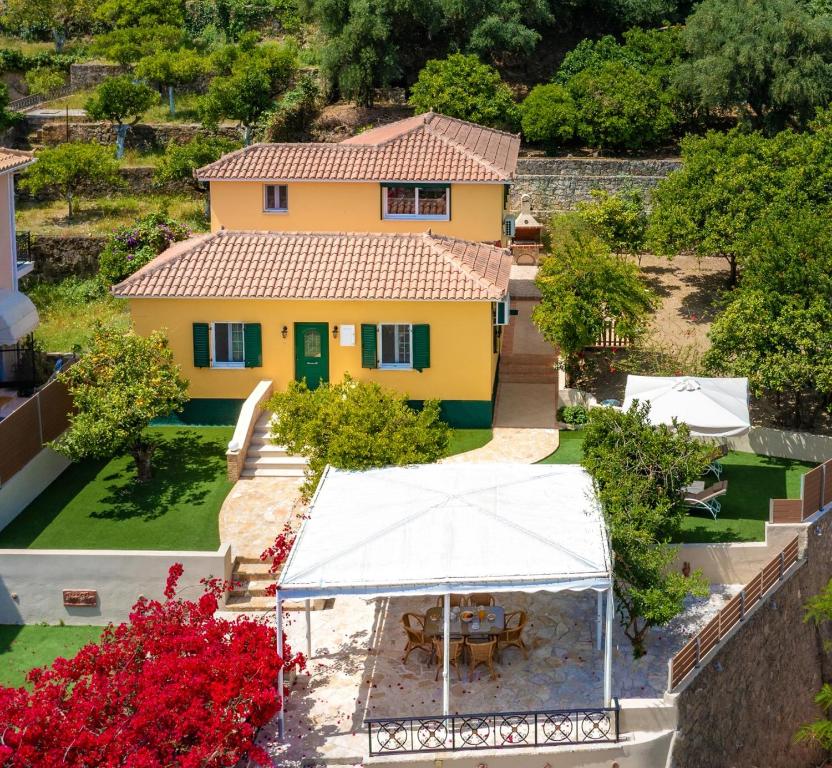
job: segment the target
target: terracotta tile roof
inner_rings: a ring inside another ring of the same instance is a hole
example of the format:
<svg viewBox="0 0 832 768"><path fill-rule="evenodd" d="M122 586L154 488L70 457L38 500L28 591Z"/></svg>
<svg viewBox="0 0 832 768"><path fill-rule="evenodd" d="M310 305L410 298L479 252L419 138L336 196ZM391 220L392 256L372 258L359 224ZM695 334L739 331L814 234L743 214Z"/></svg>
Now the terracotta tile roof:
<svg viewBox="0 0 832 768"><path fill-rule="evenodd" d="M0 147L0 173L2 173L22 167L28 164L34 160L34 156L32 153Z"/></svg>
<svg viewBox="0 0 832 768"><path fill-rule="evenodd" d="M339 143L296 143L256 144L228 154L219 160L196 171L196 177L203 181L236 179L285 181L300 180L500 182L510 180L515 172L520 142L518 136L432 113L426 113L368 131Z"/></svg>
<svg viewBox="0 0 832 768"><path fill-rule="evenodd" d="M431 300L484 301L501 299L508 290L511 262L511 253L500 247L429 234L313 233L275 233L222 231L178 243L111 290L116 296L138 298L240 298L342 300Z"/></svg>

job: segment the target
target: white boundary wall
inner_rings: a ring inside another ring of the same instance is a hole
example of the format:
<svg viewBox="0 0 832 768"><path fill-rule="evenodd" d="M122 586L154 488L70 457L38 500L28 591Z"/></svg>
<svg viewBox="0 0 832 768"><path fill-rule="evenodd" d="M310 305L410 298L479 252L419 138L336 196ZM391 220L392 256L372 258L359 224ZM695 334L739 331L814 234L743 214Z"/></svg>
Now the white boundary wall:
<svg viewBox="0 0 832 768"><path fill-rule="evenodd" d="M63 472L71 463L68 459L46 447L18 472L0 487L0 531L4 528Z"/></svg>
<svg viewBox="0 0 832 768"><path fill-rule="evenodd" d="M828 436L753 426L749 433L743 436L727 439L728 446L733 450L809 462L820 463L832 458L832 437Z"/></svg>
<svg viewBox="0 0 832 768"><path fill-rule="evenodd" d="M103 625L125 621L138 596L161 599L170 565L177 562L183 564L184 572L179 581L179 589L185 597L198 597L202 592L199 579L213 577L230 580L232 568L230 545L225 543L215 552L116 550L44 550L10 549L0 550L0 624L65 623L79 625ZM95 607L64 607L62 594L64 589L77 590L97 590L99 604Z"/></svg>

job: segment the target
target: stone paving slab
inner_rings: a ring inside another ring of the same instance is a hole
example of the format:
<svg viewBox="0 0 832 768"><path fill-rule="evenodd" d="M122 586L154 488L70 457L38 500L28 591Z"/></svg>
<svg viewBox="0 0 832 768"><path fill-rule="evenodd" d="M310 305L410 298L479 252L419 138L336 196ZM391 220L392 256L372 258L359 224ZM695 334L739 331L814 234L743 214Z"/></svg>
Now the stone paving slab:
<svg viewBox="0 0 832 768"><path fill-rule="evenodd" d="M251 477L238 480L223 503L219 517L220 541L232 544L232 553L235 557L256 558L268 547L272 545L277 535L282 531L284 522L296 516L303 508L299 491L303 478L263 477Z"/></svg>
<svg viewBox="0 0 832 768"><path fill-rule="evenodd" d="M292 764L304 760L351 761L367 753L367 736L362 724L367 717L406 716L431 716L442 712L442 682L426 656L415 650L404 665L400 660L405 638L399 622L403 611L423 612L436 602L427 597L369 600L339 597L331 610L312 612L313 655L307 673L296 680L286 708L287 744L278 743L274 724L261 732L261 743L280 764ZM563 593L508 593L499 599L505 609L524 609L530 614L526 640L531 652L526 660L518 649L506 649L495 680L490 680L484 668L477 670L472 681L464 667L461 682L452 671L451 712L462 713L571 708L600 705L603 693L603 652L594 648L596 604L593 592ZM667 685L667 660L739 590L740 586L714 586L709 599L689 600L684 614L650 636L647 657L632 659L629 642L616 622L614 631L613 694L621 698L659 698ZM305 623L302 615L292 614L286 632L292 647L305 650Z"/></svg>

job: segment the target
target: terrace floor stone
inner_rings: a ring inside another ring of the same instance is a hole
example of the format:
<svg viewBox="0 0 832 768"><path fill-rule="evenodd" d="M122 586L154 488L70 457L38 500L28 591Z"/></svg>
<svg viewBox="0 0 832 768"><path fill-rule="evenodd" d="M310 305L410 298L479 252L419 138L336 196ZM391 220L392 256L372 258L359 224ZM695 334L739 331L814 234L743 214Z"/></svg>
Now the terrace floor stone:
<svg viewBox="0 0 832 768"><path fill-rule="evenodd" d="M423 612L435 602L428 597L374 599L338 598L331 609L312 612L313 655L307 672L295 679L286 709L287 743L278 742L275 722L261 732L260 742L278 763L289 765L304 761L360 761L367 750L367 735L363 725L365 718L380 717L434 716L442 712L442 680L425 654L415 650L404 665L401 660L405 640L399 616L406 611ZM464 665L460 681L451 669L451 713L469 713L572 708L601 705L603 680L603 651L595 648L596 599L592 592L526 594L509 593L497 599L508 610L526 609L530 617L527 629L528 659L517 649L507 649L497 667L497 680L490 680L486 668L480 667L472 678ZM613 694L620 698L660 698L667 684L667 661L740 589L739 585L712 586L710 598L688 601L686 611L667 626L651 633L646 657L634 661L628 642L616 620L613 637ZM287 636L294 649L306 651L304 614L293 613L288 617Z"/></svg>

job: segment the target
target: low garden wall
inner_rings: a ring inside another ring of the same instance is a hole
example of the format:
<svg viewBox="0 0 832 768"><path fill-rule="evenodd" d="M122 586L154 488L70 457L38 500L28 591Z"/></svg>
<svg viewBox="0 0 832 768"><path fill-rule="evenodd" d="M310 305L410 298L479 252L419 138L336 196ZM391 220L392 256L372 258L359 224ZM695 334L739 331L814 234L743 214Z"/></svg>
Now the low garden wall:
<svg viewBox="0 0 832 768"><path fill-rule="evenodd" d="M241 140L240 130L233 126L224 126L213 132L207 130L199 124L177 123L160 123L158 124L138 124L132 127L128 133L125 144L127 148L147 151L166 146L169 142L186 143L198 135L221 135L233 140ZM48 145L60 144L68 140L75 142L92 142L104 145L115 145L115 128L108 122L71 122L67 125L62 121L56 121L40 126L40 143Z"/></svg>
<svg viewBox="0 0 832 768"><path fill-rule="evenodd" d="M103 62L79 62L70 64L70 85L75 90L85 90L96 86L106 79L129 71L127 67L115 63Z"/></svg>
<svg viewBox="0 0 832 768"><path fill-rule="evenodd" d="M832 457L832 436L820 435L763 427L753 427L748 434L740 437L729 438L727 442L731 449L764 455L810 462L821 463Z"/></svg>
<svg viewBox="0 0 832 768"><path fill-rule="evenodd" d="M822 590L832 575L832 516L827 510L803 524L801 563L728 634L674 693L679 721L670 764L673 768L698 768L705 765L736 766L765 766L769 768L810 768L820 764L825 756L818 748L794 741L798 727L820 716L813 698L823 682L832 680L825 644L832 638L829 628L818 628L803 621L806 600Z"/></svg>
<svg viewBox="0 0 832 768"><path fill-rule="evenodd" d="M525 194L530 195L532 212L543 222L553 211L573 209L578 202L591 199L591 191L601 189L614 193L628 187L635 187L648 192L670 173L681 166L680 159L628 159L557 157L553 158L520 158L515 177L510 189L509 210L519 210L521 198Z"/></svg>
<svg viewBox="0 0 832 768"><path fill-rule="evenodd" d="M185 569L179 583L192 597L201 593L200 579L214 577L230 580L232 571L230 544L224 544L215 552L114 550L46 550L12 549L0 550L0 624L64 623L82 625L104 625L127 620L131 608L139 596L162 600L168 570L173 563L181 563Z"/></svg>
<svg viewBox="0 0 832 768"><path fill-rule="evenodd" d="M45 447L20 470L0 486L0 531L6 526L61 474L71 463L67 458ZM0 578L2 578L2 566L0 566ZM2 443L8 448L8 444Z"/></svg>

